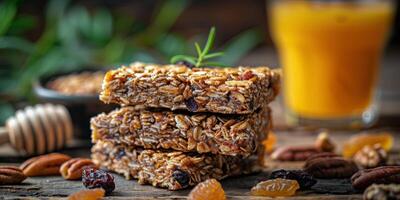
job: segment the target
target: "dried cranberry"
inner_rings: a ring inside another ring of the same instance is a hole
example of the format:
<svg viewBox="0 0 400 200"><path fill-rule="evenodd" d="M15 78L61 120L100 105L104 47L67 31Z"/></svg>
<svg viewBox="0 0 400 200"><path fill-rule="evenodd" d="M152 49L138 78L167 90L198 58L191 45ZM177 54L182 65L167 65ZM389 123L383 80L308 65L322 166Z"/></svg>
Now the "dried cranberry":
<svg viewBox="0 0 400 200"><path fill-rule="evenodd" d="M302 170L288 170L280 169L282 170L277 170L272 172L269 178L272 179L280 178L285 179L295 180L299 183L300 187L302 190L311 188L311 187L317 183L317 181L313 176Z"/></svg>
<svg viewBox="0 0 400 200"><path fill-rule="evenodd" d="M194 69L195 65L189 62L185 61L179 61L175 63L175 64L179 65L183 65L187 66L187 67L192 69L193 67Z"/></svg>
<svg viewBox="0 0 400 200"><path fill-rule="evenodd" d="M103 188L106 192L107 193L111 193L115 188L114 178L111 174L106 172L102 170L95 169L90 167L85 167L82 173L82 182L85 187L89 189L98 188Z"/></svg>
<svg viewBox="0 0 400 200"><path fill-rule="evenodd" d="M193 97L190 98L186 100L185 99L185 104L188 110L192 112L196 112L198 108L198 107L197 103Z"/></svg>
<svg viewBox="0 0 400 200"><path fill-rule="evenodd" d="M179 169L178 169L174 171L172 175L175 180L180 184L182 188L184 188L188 186L189 186L189 179L190 181L189 175L185 172Z"/></svg>
<svg viewBox="0 0 400 200"><path fill-rule="evenodd" d="M242 74L240 78L242 79L240 80L248 80L255 76L251 70L248 70L246 71Z"/></svg>

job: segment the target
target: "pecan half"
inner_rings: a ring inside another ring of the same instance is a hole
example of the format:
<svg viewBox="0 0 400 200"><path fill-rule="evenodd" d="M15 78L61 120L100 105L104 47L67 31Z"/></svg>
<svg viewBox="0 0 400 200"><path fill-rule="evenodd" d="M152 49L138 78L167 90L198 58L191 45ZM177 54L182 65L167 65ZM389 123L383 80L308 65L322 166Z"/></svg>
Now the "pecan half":
<svg viewBox="0 0 400 200"><path fill-rule="evenodd" d="M307 160L304 166L304 171L312 175L317 178L346 178L351 176L358 171L357 165L351 161L345 159L341 157L330 154L326 154L324 155L316 155Z"/></svg>
<svg viewBox="0 0 400 200"><path fill-rule="evenodd" d="M370 146L368 145L364 147L359 151L357 152L353 158L354 161L362 168L374 168L380 166L385 165L388 157L386 152L382 147L380 144L375 144L374 146Z"/></svg>
<svg viewBox="0 0 400 200"><path fill-rule="evenodd" d="M62 164L60 168L60 172L64 179L69 180L76 180L81 179L82 175L83 168L86 167L90 167L95 168L97 169L96 165L92 162L92 160L85 158L74 158Z"/></svg>
<svg viewBox="0 0 400 200"><path fill-rule="evenodd" d="M307 159L309 157L320 152L321 151L314 146L297 146L293 147L289 146L290 147L282 147L277 149L271 154L271 158L275 160L284 161L303 161Z"/></svg>
<svg viewBox="0 0 400 200"><path fill-rule="evenodd" d="M353 188L360 190L364 189L371 185L375 183L378 184L388 184L393 183L400 184L400 166L383 166L381 167L380 167L369 169L360 170L351 177Z"/></svg>
<svg viewBox="0 0 400 200"><path fill-rule="evenodd" d="M17 167L11 166L0 166L0 185L13 184L18 184L25 180L27 177L23 174L22 170Z"/></svg>
<svg viewBox="0 0 400 200"><path fill-rule="evenodd" d="M58 175L60 174L59 170L61 165L65 162L71 159L68 155L57 153L52 153L50 154L44 155L36 157L29 159L23 163L21 164L20 169L22 169L24 174L29 177L36 176Z"/></svg>

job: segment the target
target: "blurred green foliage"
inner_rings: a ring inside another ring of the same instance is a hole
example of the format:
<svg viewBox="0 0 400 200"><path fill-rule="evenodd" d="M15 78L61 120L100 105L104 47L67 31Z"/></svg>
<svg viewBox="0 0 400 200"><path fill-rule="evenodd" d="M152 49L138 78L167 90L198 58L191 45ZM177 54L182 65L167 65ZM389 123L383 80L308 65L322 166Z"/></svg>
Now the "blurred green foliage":
<svg viewBox="0 0 400 200"><path fill-rule="evenodd" d="M71 71L88 67L98 67L111 66L136 61L166 63L172 56L185 53L193 49L191 39L184 38L179 34L170 31L176 20L191 1L172 0L160 1L153 13L152 23L146 25L131 17L127 17L119 13L114 13L106 8L97 8L91 11L80 5L74 5L67 0L53 0L48 2L45 15L45 26L39 38L35 41L27 40L24 34L36 28L38 24L37 17L18 13L18 7L24 2L16 0L5 0L0 5L0 119L0 123L4 123L5 119L14 113L15 102L26 101L34 102L31 91L31 84L33 80L41 76L63 71ZM250 29L240 34L223 46L224 56L217 60L231 66L263 39L256 29ZM206 35L195 36L204 40Z"/></svg>

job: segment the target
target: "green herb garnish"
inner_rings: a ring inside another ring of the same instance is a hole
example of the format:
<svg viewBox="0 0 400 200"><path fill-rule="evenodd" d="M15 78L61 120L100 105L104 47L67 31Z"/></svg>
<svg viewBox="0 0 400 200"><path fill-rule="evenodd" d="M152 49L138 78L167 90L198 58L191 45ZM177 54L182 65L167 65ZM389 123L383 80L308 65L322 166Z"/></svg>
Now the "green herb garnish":
<svg viewBox="0 0 400 200"><path fill-rule="evenodd" d="M195 41L195 46L197 54L197 57L186 55L177 55L171 58L170 62L174 64L178 62L179 61L184 61L188 62L192 64L196 67L215 66L225 66L221 63L208 61L209 62L206 62L207 60L221 56L225 53L221 52L219 52L209 53L209 52L214 43L215 39L215 27L212 27L209 33L207 41L205 47L201 49L199 44Z"/></svg>

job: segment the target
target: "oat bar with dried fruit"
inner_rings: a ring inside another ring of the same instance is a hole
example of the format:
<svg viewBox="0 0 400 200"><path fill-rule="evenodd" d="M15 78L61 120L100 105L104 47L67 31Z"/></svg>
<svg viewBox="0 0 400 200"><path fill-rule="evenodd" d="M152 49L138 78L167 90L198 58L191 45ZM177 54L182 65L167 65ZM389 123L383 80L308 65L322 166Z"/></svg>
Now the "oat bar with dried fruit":
<svg viewBox="0 0 400 200"><path fill-rule="evenodd" d="M230 114L249 114L273 100L278 93L280 80L280 73L267 67L259 67L251 68L247 67L227 68L190 68L184 65L162 65L138 63L133 63L128 66L122 66L121 68L107 72L103 81L103 87L99 99L106 103L115 103L123 105L133 105L139 108L167 108L173 110L187 110L191 112L208 112Z"/></svg>
<svg viewBox="0 0 400 200"><path fill-rule="evenodd" d="M270 110L268 107L260 109L251 114L245 115L235 115L200 113L178 113L166 110L161 111L137 110L133 107L123 107L113 111L108 114L101 114L91 119L92 141L95 142L102 140L129 145L143 147L147 149L171 149L186 152L209 153L235 156L240 155L247 156L255 152L257 148L265 138L271 125L271 119Z"/></svg>
<svg viewBox="0 0 400 200"><path fill-rule="evenodd" d="M166 188L170 190L176 190L195 185L207 179L214 178L219 180L231 176L250 173L258 170L263 157L263 148L258 151L259 155L255 154L249 157L245 158L238 156L230 156L206 154L187 153L176 151L145 150L123 145L118 145L108 142L98 141L92 148L92 159L94 163L113 171L122 174L127 178L136 178L140 184L150 184L154 186Z"/></svg>

